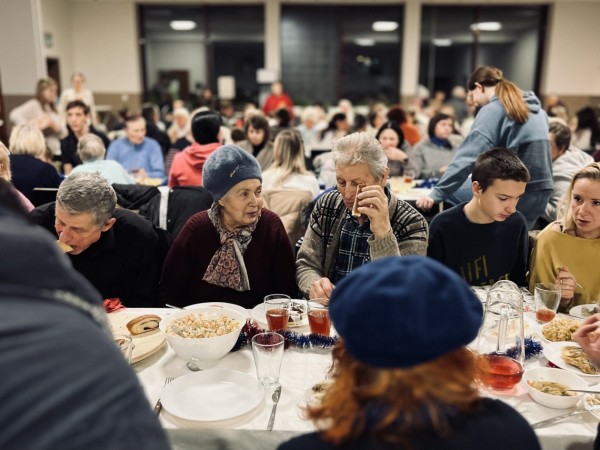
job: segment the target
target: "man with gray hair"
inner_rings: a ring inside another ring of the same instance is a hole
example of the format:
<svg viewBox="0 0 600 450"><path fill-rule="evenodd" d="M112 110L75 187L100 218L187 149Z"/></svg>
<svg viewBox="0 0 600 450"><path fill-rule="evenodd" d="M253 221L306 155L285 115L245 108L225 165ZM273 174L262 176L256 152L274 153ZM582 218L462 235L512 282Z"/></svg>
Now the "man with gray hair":
<svg viewBox="0 0 600 450"><path fill-rule="evenodd" d="M385 152L377 140L368 133L353 133L334 142L332 156L335 163L337 188L324 194L316 203L296 262L296 279L301 292L308 298L329 298L336 283L353 270L369 262L386 256L425 255L427 250L428 226L422 215L405 202L396 198L386 186L389 173Z"/></svg>
<svg viewBox="0 0 600 450"><path fill-rule="evenodd" d="M103 141L97 136L92 134L88 134L80 139L77 145L77 152L82 162L82 164L72 169L71 174L82 172L98 172L111 184L135 184L134 178L117 161L104 159L106 151Z"/></svg>
<svg viewBox="0 0 600 450"><path fill-rule="evenodd" d="M104 299L119 298L126 307L145 307L156 306L158 294L158 285L165 251L161 240L150 222L132 211L116 208L117 200L115 192L109 183L100 174L83 172L70 175L59 187L56 201L36 208L31 214L34 220L56 236L69 256L74 268L84 275L100 293Z"/></svg>

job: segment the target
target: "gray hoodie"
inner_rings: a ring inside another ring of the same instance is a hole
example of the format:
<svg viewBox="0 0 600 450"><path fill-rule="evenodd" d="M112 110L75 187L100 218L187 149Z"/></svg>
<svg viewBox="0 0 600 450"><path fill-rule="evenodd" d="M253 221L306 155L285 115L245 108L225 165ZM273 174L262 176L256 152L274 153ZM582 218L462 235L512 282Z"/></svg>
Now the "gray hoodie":
<svg viewBox="0 0 600 450"><path fill-rule="evenodd" d="M557 211L560 200L568 190L571 180L575 173L590 163L594 162L593 158L584 152L574 147L570 147L567 151L556 159L552 164L554 187L543 217L546 221L551 222L557 220Z"/></svg>

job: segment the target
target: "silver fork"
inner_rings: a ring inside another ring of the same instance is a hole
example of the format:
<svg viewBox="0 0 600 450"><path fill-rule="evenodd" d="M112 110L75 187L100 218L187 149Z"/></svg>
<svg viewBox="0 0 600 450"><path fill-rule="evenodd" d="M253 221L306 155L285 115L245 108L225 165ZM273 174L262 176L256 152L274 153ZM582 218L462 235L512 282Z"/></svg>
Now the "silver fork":
<svg viewBox="0 0 600 450"><path fill-rule="evenodd" d="M162 409L162 404L160 398L160 396L153 409L156 414L159 415ZM174 377L167 377L166 376L165 381L163 388L168 385L168 384L174 380Z"/></svg>

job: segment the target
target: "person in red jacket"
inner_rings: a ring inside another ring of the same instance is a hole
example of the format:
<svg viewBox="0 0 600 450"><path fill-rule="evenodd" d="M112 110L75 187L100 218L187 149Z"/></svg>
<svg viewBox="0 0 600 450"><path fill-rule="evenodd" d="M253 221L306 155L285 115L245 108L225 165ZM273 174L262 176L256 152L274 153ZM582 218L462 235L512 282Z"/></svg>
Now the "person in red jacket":
<svg viewBox="0 0 600 450"><path fill-rule="evenodd" d="M191 127L192 134L195 141L181 152L175 155L170 169L168 181L169 187L182 186L202 186L202 170L207 159L221 144L221 136L220 132L221 120L218 114L212 111L203 111L198 113L192 118Z"/></svg>
<svg viewBox="0 0 600 450"><path fill-rule="evenodd" d="M285 108L289 111L292 121L294 118L293 107L294 107L293 103L290 97L283 90L283 84L279 81L275 81L271 86L271 94L267 98L263 107L263 111L267 116L271 116L277 110L281 108Z"/></svg>

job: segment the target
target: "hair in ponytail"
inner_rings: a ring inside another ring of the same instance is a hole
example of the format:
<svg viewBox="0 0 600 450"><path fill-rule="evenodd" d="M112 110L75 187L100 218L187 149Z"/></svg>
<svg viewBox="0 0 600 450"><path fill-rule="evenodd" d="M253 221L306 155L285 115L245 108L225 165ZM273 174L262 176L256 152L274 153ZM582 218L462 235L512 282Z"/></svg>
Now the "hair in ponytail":
<svg viewBox="0 0 600 450"><path fill-rule="evenodd" d="M476 83L487 87L496 86L495 93L505 110L509 118L520 124L524 123L528 120L529 110L523 98L521 90L513 83L507 80L503 79L503 73L500 69L490 66L482 66L474 71L469 80L467 86L470 91L474 89Z"/></svg>

